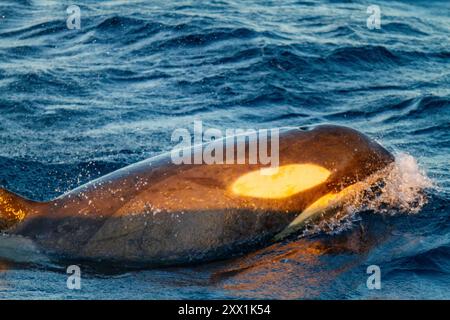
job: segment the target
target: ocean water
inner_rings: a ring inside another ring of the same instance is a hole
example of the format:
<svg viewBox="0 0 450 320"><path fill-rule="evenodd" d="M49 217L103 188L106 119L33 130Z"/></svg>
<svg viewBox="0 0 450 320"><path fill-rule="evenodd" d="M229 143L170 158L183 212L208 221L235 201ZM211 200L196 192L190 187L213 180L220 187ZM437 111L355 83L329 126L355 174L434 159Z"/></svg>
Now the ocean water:
<svg viewBox="0 0 450 320"><path fill-rule="evenodd" d="M63 266L17 264L0 259L0 299L207 299L230 298L309 299L450 299L450 1L311 1L257 1L75 1L81 10L81 29L68 29L66 24L68 1L1 0L0 5L0 186L36 200L48 200L92 179L172 148L171 135L176 128L192 128L193 120L202 120L205 127L226 128L265 128L330 123L350 126L363 132L379 142L396 155L396 170L390 177L385 197L362 208L353 208L347 218L298 235L297 239L273 245L238 258L195 266L131 271L82 269L82 290L69 290L66 286L67 275ZM370 290L366 284L369 265L378 265L381 271L381 290ZM367 7L374 4L381 8L381 29L367 28Z"/></svg>

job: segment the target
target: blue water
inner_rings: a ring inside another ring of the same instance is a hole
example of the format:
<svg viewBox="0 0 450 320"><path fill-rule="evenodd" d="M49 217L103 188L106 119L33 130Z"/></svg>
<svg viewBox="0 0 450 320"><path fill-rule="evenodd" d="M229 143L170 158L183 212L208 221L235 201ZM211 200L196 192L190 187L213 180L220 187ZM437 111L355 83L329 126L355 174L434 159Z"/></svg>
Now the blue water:
<svg viewBox="0 0 450 320"><path fill-rule="evenodd" d="M83 269L81 290L67 290L65 270L59 266L29 266L0 261L0 298L85 298L110 299L202 298L361 299L371 298L406 299L450 299L450 48L450 1L256 1L134 1L75 1L81 9L81 30L69 30L66 25L68 1L2 0L0 4L0 186L37 200L47 200L103 174L171 149L171 132L178 127L191 128L194 120L201 119L206 127L225 128L262 128L330 123L351 126L371 136L393 152L411 154L434 185L424 191L427 202L418 212L373 210L358 213L350 225L337 232L312 234L231 260L190 267L105 273ZM381 7L381 30L371 30L366 27L367 8L372 3ZM377 264L381 270L381 290L368 290L366 267Z"/></svg>

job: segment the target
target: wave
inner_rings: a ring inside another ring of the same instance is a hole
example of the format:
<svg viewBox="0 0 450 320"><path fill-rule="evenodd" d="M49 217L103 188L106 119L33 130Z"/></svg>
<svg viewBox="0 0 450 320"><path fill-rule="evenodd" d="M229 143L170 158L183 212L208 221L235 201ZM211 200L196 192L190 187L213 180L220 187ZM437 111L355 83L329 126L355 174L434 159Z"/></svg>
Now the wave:
<svg viewBox="0 0 450 320"><path fill-rule="evenodd" d="M354 65L366 66L376 64L380 64L384 66L387 66L395 64L399 64L401 60L397 55L385 47L383 46L378 46L366 45L368 46L350 47L345 47L336 49L330 54L326 57L326 61L333 64L337 63L341 65L349 65L356 66Z"/></svg>
<svg viewBox="0 0 450 320"><path fill-rule="evenodd" d="M427 117L431 114L435 114L439 113L443 114L448 113L449 108L450 104L450 97L428 96L420 96L422 97L413 98L405 100L397 104L391 105L386 110L396 110L397 112L391 116L385 119L386 122L397 122L404 119L408 119L408 120L420 118Z"/></svg>
<svg viewBox="0 0 450 320"><path fill-rule="evenodd" d="M383 32L388 32L386 33L395 32L400 33L404 35L413 36L415 37L420 36L426 36L430 35L425 31L421 31L419 28L415 27L408 23L394 22L390 22L388 23L384 23L382 27Z"/></svg>

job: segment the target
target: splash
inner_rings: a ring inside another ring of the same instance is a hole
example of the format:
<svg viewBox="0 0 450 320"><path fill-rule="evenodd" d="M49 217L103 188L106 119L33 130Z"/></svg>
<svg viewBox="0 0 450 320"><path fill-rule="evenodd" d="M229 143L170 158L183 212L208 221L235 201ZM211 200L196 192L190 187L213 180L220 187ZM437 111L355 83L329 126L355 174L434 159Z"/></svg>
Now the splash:
<svg viewBox="0 0 450 320"><path fill-rule="evenodd" d="M415 158L407 153L400 153L396 155L394 163L371 176L364 181L355 184L355 192L336 208L332 216L317 223L307 224L304 230L300 236L302 237L321 232L335 234L352 227L356 221L361 219L358 213L364 211L371 211L377 214L395 215L398 214L417 214L427 202L427 196L425 190L435 187L432 181L419 166Z"/></svg>
<svg viewBox="0 0 450 320"><path fill-rule="evenodd" d="M411 214L417 214L427 202L427 197L424 190L429 189L434 187L433 183L419 166L415 158L410 155L403 153L399 153L396 157L391 170L387 170L386 175L380 187L380 192L366 203L366 208L379 212L393 215L398 213Z"/></svg>

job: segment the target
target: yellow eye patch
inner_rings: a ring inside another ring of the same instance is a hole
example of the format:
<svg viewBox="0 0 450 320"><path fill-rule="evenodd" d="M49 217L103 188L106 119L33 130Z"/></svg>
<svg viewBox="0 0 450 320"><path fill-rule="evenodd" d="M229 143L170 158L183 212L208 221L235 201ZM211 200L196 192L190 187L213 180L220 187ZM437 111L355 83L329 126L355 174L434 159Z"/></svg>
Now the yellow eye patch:
<svg viewBox="0 0 450 320"><path fill-rule="evenodd" d="M258 198L275 199L285 198L293 195L305 190L309 189L326 181L331 172L320 166L312 164L291 164L274 168L270 168L258 170L245 174L237 179L233 184L231 188L233 193L238 195Z"/></svg>

